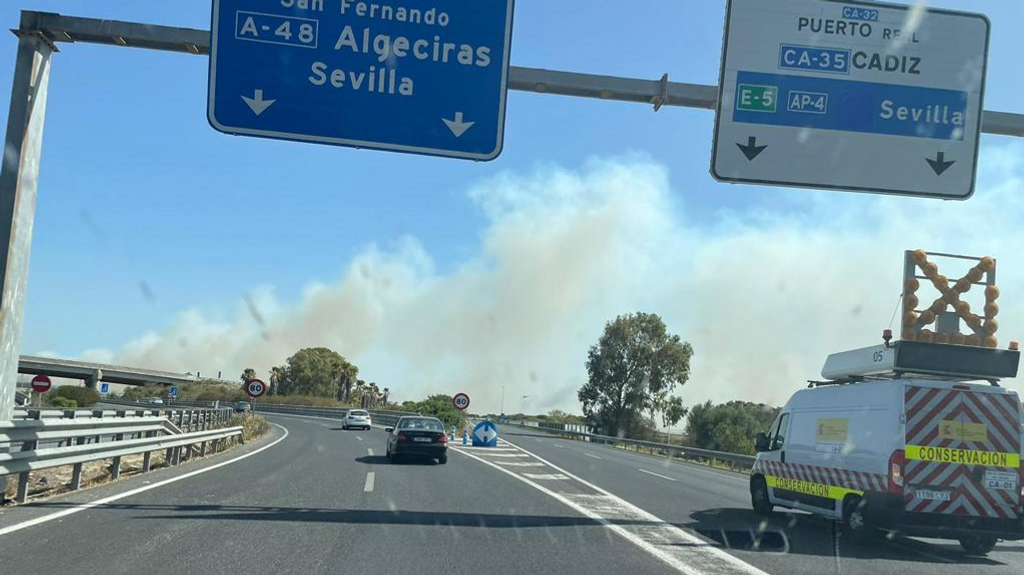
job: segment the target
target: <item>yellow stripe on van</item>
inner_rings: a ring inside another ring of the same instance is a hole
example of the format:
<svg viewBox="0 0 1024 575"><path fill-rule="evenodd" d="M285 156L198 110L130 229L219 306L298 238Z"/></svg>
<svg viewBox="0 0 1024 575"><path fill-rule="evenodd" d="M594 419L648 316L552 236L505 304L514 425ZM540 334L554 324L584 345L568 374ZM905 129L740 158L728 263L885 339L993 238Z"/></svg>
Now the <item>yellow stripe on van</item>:
<svg viewBox="0 0 1024 575"><path fill-rule="evenodd" d="M845 496L850 494L863 495L863 491L855 490L802 480L773 476L765 476L766 482L769 487L820 497L837 500L841 501Z"/></svg>
<svg viewBox="0 0 1024 575"><path fill-rule="evenodd" d="M905 455L907 459L946 463L950 463L1011 468L1020 468L1020 453L1009 453L928 446L908 445L905 448Z"/></svg>

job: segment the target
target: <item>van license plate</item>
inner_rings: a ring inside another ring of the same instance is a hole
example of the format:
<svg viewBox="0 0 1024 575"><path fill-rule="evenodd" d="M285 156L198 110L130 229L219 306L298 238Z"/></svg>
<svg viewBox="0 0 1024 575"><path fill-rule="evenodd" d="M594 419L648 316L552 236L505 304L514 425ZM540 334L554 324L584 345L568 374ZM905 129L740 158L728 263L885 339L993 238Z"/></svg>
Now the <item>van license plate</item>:
<svg viewBox="0 0 1024 575"><path fill-rule="evenodd" d="M949 501L952 493L948 491L928 490L916 490L915 495L916 499L922 499L938 501Z"/></svg>
<svg viewBox="0 0 1024 575"><path fill-rule="evenodd" d="M984 486L989 489L994 489L1010 491L1016 491L1018 484L1018 476L1016 472L998 471L990 470L985 472L984 479Z"/></svg>

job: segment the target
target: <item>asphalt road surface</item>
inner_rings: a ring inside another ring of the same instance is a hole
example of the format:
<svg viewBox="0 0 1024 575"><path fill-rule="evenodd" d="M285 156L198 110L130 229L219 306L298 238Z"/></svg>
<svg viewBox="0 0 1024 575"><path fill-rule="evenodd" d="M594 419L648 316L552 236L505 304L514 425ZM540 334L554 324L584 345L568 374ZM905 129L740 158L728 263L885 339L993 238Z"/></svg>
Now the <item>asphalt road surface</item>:
<svg viewBox="0 0 1024 575"><path fill-rule="evenodd" d="M337 421L269 415L278 425L269 437L217 457L0 512L0 550L4 572L26 575L38 573L243 573L247 574L548 573L589 575L610 573L769 574L865 573L1014 574L1024 573L1024 545L1003 542L988 558L965 558L955 543L905 539L856 545L837 537L831 523L798 513L778 513L757 537L758 520L750 513L744 476L515 429L504 429L499 449L474 449L455 444L447 465L420 462L388 463L383 456L385 434L380 430L342 432Z"/></svg>

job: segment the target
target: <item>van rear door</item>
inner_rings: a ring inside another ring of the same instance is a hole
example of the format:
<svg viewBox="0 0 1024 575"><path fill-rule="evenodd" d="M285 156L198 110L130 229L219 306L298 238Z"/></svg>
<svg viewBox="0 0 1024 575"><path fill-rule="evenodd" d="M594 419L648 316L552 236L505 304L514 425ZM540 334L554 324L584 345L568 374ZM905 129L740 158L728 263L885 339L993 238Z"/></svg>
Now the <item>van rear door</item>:
<svg viewBox="0 0 1024 575"><path fill-rule="evenodd" d="M906 512L933 513L985 518L1016 519L1020 496L1021 413L1018 395L1002 388L934 382L907 383L904 394L905 436L904 499Z"/></svg>

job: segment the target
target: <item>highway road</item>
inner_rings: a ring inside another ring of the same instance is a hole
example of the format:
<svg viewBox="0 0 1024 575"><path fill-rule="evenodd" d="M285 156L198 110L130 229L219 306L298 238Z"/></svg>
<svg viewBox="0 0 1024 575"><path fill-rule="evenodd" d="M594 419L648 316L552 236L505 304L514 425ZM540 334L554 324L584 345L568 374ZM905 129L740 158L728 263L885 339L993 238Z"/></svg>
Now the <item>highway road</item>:
<svg viewBox="0 0 1024 575"><path fill-rule="evenodd" d="M447 465L412 463L389 464L383 456L385 435L380 429L344 432L336 421L292 416L268 416L278 425L268 437L217 457L0 512L0 550L4 571L21 575L51 573L314 573L556 573L569 575L602 573L775 574L869 573L1018 574L1024 571L1024 544L1002 543L988 558L964 558L955 543L905 539L856 545L837 537L830 523L797 513L779 513L769 521L756 550L751 543L760 523L750 512L744 476L508 427L498 449L454 448Z"/></svg>

